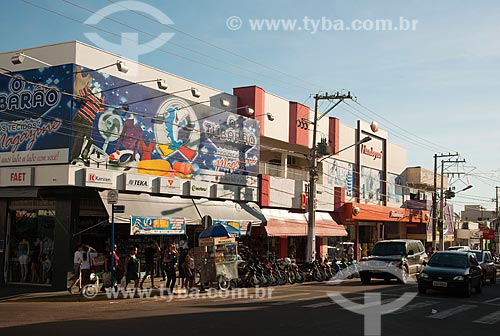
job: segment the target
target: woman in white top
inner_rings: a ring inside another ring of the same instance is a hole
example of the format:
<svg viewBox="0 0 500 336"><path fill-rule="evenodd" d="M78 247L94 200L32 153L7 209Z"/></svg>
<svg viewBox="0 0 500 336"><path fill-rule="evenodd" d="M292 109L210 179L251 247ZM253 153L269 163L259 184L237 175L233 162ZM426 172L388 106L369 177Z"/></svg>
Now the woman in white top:
<svg viewBox="0 0 500 336"><path fill-rule="evenodd" d="M92 263L91 262L93 258L97 256L96 250L89 246L85 246L83 247L82 256L82 260L80 268L81 270L81 284L82 288L91 283L90 279Z"/></svg>

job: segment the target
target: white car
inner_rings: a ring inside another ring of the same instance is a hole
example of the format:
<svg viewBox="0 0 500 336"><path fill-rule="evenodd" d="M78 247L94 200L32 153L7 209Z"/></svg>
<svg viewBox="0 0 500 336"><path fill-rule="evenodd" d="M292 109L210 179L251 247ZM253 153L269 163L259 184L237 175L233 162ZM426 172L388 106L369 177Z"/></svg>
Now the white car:
<svg viewBox="0 0 500 336"><path fill-rule="evenodd" d="M448 251L459 251L470 250L472 249L468 246L452 246L448 248Z"/></svg>

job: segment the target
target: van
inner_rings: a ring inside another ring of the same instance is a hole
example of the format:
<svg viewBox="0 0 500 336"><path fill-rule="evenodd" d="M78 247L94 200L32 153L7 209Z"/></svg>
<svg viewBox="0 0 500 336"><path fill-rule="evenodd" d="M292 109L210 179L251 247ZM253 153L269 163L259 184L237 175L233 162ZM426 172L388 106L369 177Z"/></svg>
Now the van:
<svg viewBox="0 0 500 336"><path fill-rule="evenodd" d="M393 240L386 240L377 242L367 258L360 262L360 277L363 284L369 284L372 278L383 279L387 281L394 278L404 283L407 281L408 276L419 273L423 269L425 264L428 260L428 256L421 241L408 239L395 239Z"/></svg>

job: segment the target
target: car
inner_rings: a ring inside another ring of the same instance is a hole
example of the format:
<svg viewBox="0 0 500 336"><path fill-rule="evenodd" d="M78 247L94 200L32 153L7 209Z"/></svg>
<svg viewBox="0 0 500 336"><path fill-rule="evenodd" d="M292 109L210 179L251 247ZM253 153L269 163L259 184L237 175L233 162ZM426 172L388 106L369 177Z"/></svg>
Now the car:
<svg viewBox="0 0 500 336"><path fill-rule="evenodd" d="M424 268L424 264L428 258L423 245L421 241L409 239L396 239L394 240L386 240L377 242L367 258L364 258L359 264L359 275L363 284L369 284L372 278L383 279L386 281L395 278L403 283L407 282L408 276L417 274Z"/></svg>
<svg viewBox="0 0 500 336"><path fill-rule="evenodd" d="M452 246L448 248L448 251L455 251L466 250L470 250L472 249L468 246Z"/></svg>
<svg viewBox="0 0 500 336"><path fill-rule="evenodd" d="M479 294L482 290L482 270L476 257L475 253L468 251L438 251L432 256L427 264L418 277L418 292L423 295L430 289L438 290L457 291L461 291L465 297L470 297L473 287Z"/></svg>
<svg viewBox="0 0 500 336"><path fill-rule="evenodd" d="M496 277L497 273L496 266L494 262L490 251L472 250L470 252L475 254L479 264L481 266L483 273L483 284L487 282L485 280L490 279L491 284L496 284Z"/></svg>

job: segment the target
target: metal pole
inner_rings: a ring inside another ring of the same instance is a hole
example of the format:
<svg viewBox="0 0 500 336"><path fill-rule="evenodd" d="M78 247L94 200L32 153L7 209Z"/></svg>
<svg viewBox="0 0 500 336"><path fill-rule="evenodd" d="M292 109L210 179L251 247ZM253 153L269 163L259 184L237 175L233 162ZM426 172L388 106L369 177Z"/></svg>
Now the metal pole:
<svg viewBox="0 0 500 336"><path fill-rule="evenodd" d="M444 249L444 178L443 180L444 172L444 161L441 161L441 183L440 188L441 192L440 197L440 210L439 231L440 238L439 242L440 250L443 251Z"/></svg>
<svg viewBox="0 0 500 336"><path fill-rule="evenodd" d="M114 286L116 269L115 268L115 250L114 248L115 244L114 240L115 232L115 225L114 221L115 213L115 206L113 203L112 206L111 227L111 278L111 285Z"/></svg>
<svg viewBox="0 0 500 336"><path fill-rule="evenodd" d="M316 193L317 162L317 150L316 139L318 116L318 104L319 96L316 94L314 98L315 100L314 114L313 131L312 143L311 156L311 167L309 173L310 177L309 184L308 207L309 216L308 217L308 228L306 257L306 261L311 262L314 260L316 253L315 228L315 210L314 206Z"/></svg>
<svg viewBox="0 0 500 336"><path fill-rule="evenodd" d="M434 182L433 186L432 207L432 247L435 251L436 249L436 242L437 220L437 154L435 154L434 157ZM442 175L441 178L442 180Z"/></svg>

